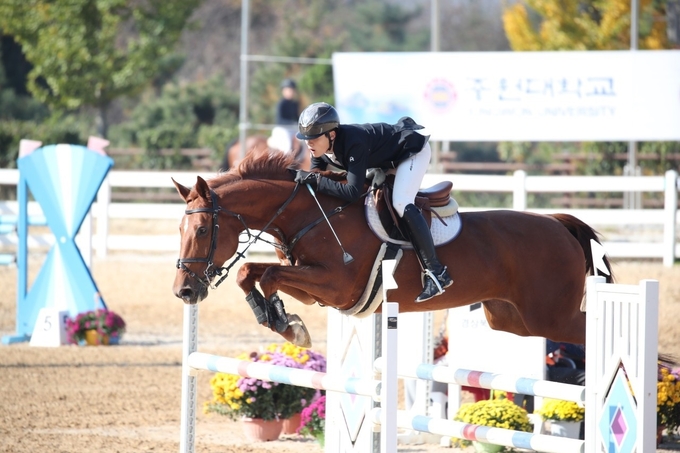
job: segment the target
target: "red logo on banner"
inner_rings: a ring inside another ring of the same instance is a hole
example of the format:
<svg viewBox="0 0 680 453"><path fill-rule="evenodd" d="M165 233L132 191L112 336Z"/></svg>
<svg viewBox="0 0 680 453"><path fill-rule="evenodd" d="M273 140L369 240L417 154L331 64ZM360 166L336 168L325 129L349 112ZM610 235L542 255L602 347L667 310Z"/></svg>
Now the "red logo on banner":
<svg viewBox="0 0 680 453"><path fill-rule="evenodd" d="M458 94L453 84L445 79L434 79L427 85L424 96L430 106L436 111L441 112L446 111L452 108L457 100Z"/></svg>

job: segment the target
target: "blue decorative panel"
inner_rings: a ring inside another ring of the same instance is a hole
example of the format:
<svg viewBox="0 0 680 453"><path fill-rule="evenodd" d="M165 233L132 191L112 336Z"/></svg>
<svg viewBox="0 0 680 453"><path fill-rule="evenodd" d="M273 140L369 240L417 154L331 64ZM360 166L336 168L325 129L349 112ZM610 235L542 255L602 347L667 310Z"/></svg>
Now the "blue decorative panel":
<svg viewBox="0 0 680 453"><path fill-rule="evenodd" d="M19 290L17 316L17 335L30 337L40 309L44 307L53 307L67 310L71 316L90 309L104 308L105 304L75 241L76 236L105 177L113 164L113 160L104 154L76 145L47 145L17 160L20 173L20 184L26 184L31 193L42 209L50 229L55 237L55 242L30 290L25 294ZM26 209L26 200L20 200L20 208Z"/></svg>
<svg viewBox="0 0 680 453"><path fill-rule="evenodd" d="M638 427L636 416L636 404L623 369L619 367L610 390L604 403L604 409L598 425L605 445L605 452L610 453L630 453L634 451L637 437Z"/></svg>

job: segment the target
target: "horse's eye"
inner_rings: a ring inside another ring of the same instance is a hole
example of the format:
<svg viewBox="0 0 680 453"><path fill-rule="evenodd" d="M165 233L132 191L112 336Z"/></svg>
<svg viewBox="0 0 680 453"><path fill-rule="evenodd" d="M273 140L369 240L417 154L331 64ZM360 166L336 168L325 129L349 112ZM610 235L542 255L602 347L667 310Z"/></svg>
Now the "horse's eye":
<svg viewBox="0 0 680 453"><path fill-rule="evenodd" d="M198 236L205 236L207 233L207 228L202 226L198 228L197 233Z"/></svg>

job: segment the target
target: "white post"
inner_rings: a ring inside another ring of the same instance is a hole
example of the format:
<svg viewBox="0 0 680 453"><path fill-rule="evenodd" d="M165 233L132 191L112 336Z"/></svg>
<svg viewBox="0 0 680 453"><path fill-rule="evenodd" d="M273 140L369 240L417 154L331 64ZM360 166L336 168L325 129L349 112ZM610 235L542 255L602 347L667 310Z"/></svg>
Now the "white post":
<svg viewBox="0 0 680 453"><path fill-rule="evenodd" d="M518 211L522 211L526 210L527 206L526 178L526 172L523 170L516 170L513 175L513 209Z"/></svg>
<svg viewBox="0 0 680 453"><path fill-rule="evenodd" d="M636 417L638 423L643 426L638 438L637 451L655 451L657 426L656 421L657 397L658 324L659 304L659 282L655 280L641 280L639 286L640 319L636 327L640 330L637 344L640 348L637 359L638 372L637 377L636 395L640 395L637 399Z"/></svg>
<svg viewBox="0 0 680 453"><path fill-rule="evenodd" d="M676 243L676 227L678 192L677 182L678 174L675 170L670 170L665 173L664 222L664 229L663 266L670 267L674 266Z"/></svg>
<svg viewBox="0 0 680 453"><path fill-rule="evenodd" d="M96 236L96 243L95 247L97 256L101 258L106 258L108 250L107 246L109 227L109 208L111 200L111 191L110 176L107 175L99 189L97 197L96 206L97 229Z"/></svg>
<svg viewBox="0 0 680 453"><path fill-rule="evenodd" d="M184 304L183 331L182 372L181 403L180 453L194 453L195 445L195 432L197 393L197 386L195 373L191 372L188 358L190 354L197 351L198 305L194 305Z"/></svg>
<svg viewBox="0 0 680 453"><path fill-rule="evenodd" d="M398 348L398 326L399 304L392 302L382 302L382 356L383 366L381 379L382 383L381 396L381 414L380 418L381 440L381 453L392 453L397 451L397 422L398 400L397 354Z"/></svg>
<svg viewBox="0 0 680 453"><path fill-rule="evenodd" d="M586 352L587 356L586 377L586 406L590 408L595 408L599 403L597 400L597 388L595 384L598 380L598 374L602 373L604 354L600 342L597 341L598 329L598 320L602 318L603 314L598 312L597 285L607 282L604 276L593 276L586 279L586 344L589 346ZM597 443L597 419L595 410L585 410L584 433L586 451L591 452L595 452Z"/></svg>

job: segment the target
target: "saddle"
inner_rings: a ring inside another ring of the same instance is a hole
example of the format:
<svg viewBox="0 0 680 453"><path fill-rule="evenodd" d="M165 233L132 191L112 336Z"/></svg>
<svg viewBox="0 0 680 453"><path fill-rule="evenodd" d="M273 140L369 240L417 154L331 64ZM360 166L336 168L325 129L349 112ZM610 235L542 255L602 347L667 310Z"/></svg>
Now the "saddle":
<svg viewBox="0 0 680 453"><path fill-rule="evenodd" d="M445 226L446 224L442 218L455 214L457 210L457 203L450 196L452 185L451 181L442 181L430 187L419 190L416 196L414 204L420 209L428 225L431 226L432 218L433 213ZM400 219L395 212L392 203L392 195L394 180L394 175L387 175L384 181L375 189L373 194L375 204L379 217L384 229L392 239L400 241L409 241L404 229L401 224ZM444 211L440 215L437 208Z"/></svg>

